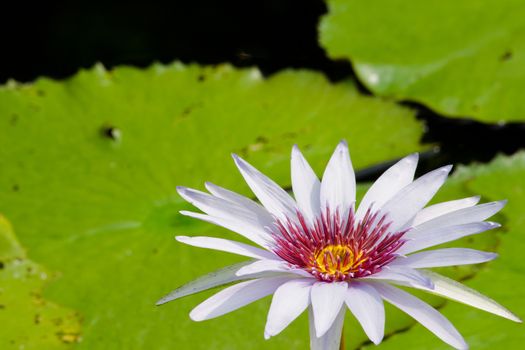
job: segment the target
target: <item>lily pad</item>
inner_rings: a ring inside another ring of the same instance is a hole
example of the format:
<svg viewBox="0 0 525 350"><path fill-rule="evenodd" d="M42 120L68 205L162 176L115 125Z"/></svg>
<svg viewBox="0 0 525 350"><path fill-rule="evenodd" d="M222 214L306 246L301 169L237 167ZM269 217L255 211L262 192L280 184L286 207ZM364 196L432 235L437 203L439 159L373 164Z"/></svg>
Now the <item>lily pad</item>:
<svg viewBox="0 0 525 350"><path fill-rule="evenodd" d="M0 349L69 349L81 339L81 321L79 313L56 304L42 297L43 286L52 279L54 274L27 258L26 254L18 242L9 223L4 217L0 216L0 322L1 326Z"/></svg>
<svg viewBox="0 0 525 350"><path fill-rule="evenodd" d="M525 316L525 305L522 300L525 292L523 253L525 249L525 218L523 214L525 203L525 191L523 180L525 176L525 153L521 152L512 157L499 157L490 164L461 168L455 176L456 180L464 184L466 190L472 193L481 193L487 199L506 198L510 201L502 213L505 217L503 234L499 234L498 259L485 265L476 273L475 277L464 283L497 300L521 317ZM513 323L493 315L453 302L445 302L440 309L454 324L463 335L471 347L477 349L520 349L525 339L524 324ZM443 343L419 324L402 333L395 334L384 342L383 349L448 349L447 345Z"/></svg>
<svg viewBox="0 0 525 350"><path fill-rule="evenodd" d="M190 208L176 195L176 185L201 187L206 179L245 194L249 193L229 156L230 151L239 153L284 186L289 185L289 154L292 143L300 145L318 172L323 168L338 140L346 138L351 148L355 167L360 168L423 149L418 142L423 131L412 110L381 99L360 95L351 81L331 85L322 75L306 71L286 71L265 79L254 69L237 70L229 66L205 67L176 63L169 65L156 65L145 70L123 67L108 72L99 66L62 82L42 79L27 85L12 83L0 89L0 209L13 223L19 239L31 258L60 276L44 290L43 297L78 312L82 320L82 337L75 347L89 349L171 349L175 348L211 349L273 349L304 349L308 341L306 319L296 322L280 336L267 342L262 337L269 300L256 303L234 313L202 324L190 321L188 313L209 291L157 309L154 302L175 287L203 274L243 259L218 252L213 254L176 243L173 237L178 234L191 234L234 237L230 232L180 216L177 211ZM6 328L1 327L0 338L5 339Z"/></svg>
<svg viewBox="0 0 525 350"><path fill-rule="evenodd" d="M471 192L467 187L469 180L469 167L460 167L459 172L453 174L447 181L432 200L430 204L483 194L482 189L475 193ZM494 252L498 250L501 241L501 237L505 232L501 229L487 231L482 234L468 237L441 245L440 248L451 247L461 247ZM385 346L387 340L405 332L413 327L417 322L398 309L385 302L386 311L385 340L381 347ZM361 327L353 317L347 315L345 322L345 336L347 349L361 349L371 344ZM458 281L474 280L480 271L486 268L487 264L456 266L431 269ZM435 307L440 308L444 306L446 302L443 298L413 289L407 290ZM507 220L505 215L499 213L490 219L506 225ZM358 189L358 199L364 194L370 184L359 184ZM494 198L482 196L481 201L485 202L501 198ZM436 344L440 344L440 339L434 338L433 340Z"/></svg>
<svg viewBox="0 0 525 350"><path fill-rule="evenodd" d="M402 100L408 100L420 102L443 114L454 117L472 117L484 122L525 121L525 107L521 101L521 95L525 87L525 25L523 19L525 15L525 2L518 0L461 1L445 0L441 1L391 0L363 1L328 0L329 12L323 19L320 26L321 42L331 57L350 59L361 81L376 94Z"/></svg>

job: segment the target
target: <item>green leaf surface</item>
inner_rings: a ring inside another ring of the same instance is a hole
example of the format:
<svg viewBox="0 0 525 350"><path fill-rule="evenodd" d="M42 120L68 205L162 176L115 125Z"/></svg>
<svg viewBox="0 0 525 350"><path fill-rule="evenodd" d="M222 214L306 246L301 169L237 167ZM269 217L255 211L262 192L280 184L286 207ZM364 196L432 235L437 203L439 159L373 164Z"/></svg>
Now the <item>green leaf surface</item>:
<svg viewBox="0 0 525 350"><path fill-rule="evenodd" d="M476 274L474 278L467 280L465 284L496 300L522 318L525 316L525 304L522 299L525 294L525 265L522 260L525 249L525 217L522 212L525 207L525 153L521 152L512 157L501 156L489 164L461 168L454 176L454 180L464 184L465 191L482 194L484 198L493 200L505 198L509 201L502 213L504 217L504 225L498 236L498 245L497 250L500 255L498 259L483 266ZM519 324L448 300L439 310L451 320L473 349L521 349L525 339L525 332L523 324ZM420 325L417 325L404 332L392 335L383 344L383 349L448 349L449 347Z"/></svg>
<svg viewBox="0 0 525 350"><path fill-rule="evenodd" d="M9 223L4 217L0 216L0 322L1 326L0 337L0 349L32 349L36 350L53 349L69 349L81 339L81 320L78 313L56 304L42 297L42 291L45 285L54 275L28 258L16 238Z"/></svg>
<svg viewBox="0 0 525 350"><path fill-rule="evenodd" d="M450 177L432 200L430 204L483 194L483 191L473 193L467 189L467 185L469 181L468 168L462 168L460 174L466 173L467 175L459 175L456 173ZM471 236L436 247L428 248L430 249L450 247L458 247L476 249L486 251L497 251L500 243L500 237L505 233L503 229L486 231L482 234ZM385 330L385 340L411 329L416 323L414 320L398 309L385 302L387 320ZM355 319L351 316L347 315L345 322L345 334L347 349L360 349L370 343L370 342ZM476 278L478 272L486 268L487 264L478 264L476 265L457 266L438 268L433 268L432 271L438 272L455 280L460 281L470 280ZM421 291L413 289L406 289L411 293L426 301L433 306L439 308L443 306L446 302L443 298ZM506 225L506 218L503 214L499 213L489 219ZM370 184L360 184L358 187L358 198L362 197ZM495 199L494 198L482 196L481 202L487 202ZM436 344L441 341L435 339Z"/></svg>
<svg viewBox="0 0 525 350"><path fill-rule="evenodd" d="M410 100L420 102L443 114L455 117L473 117L484 122L515 121L525 121L525 106L520 100L525 87L525 2L520 0L452 1L382 0L366 1L328 0L329 11L320 24L321 43L332 57L350 59L361 81L376 94L402 100Z"/></svg>
<svg viewBox="0 0 525 350"><path fill-rule="evenodd" d="M250 193L231 161L230 152L238 153L284 186L289 186L289 155L292 144L299 143L319 175L336 144L342 137L348 140L356 169L420 150L422 127L411 110L380 99L360 95L350 81L334 85L318 74L305 71L285 71L266 80L254 69L236 70L228 66L211 67L187 66L177 63L168 66L156 65L146 70L122 67L109 72L99 66L61 82L43 79L28 85L10 84L0 89L0 211L12 221L20 241L31 259L60 276L45 288L43 297L76 312L82 320L81 340L75 347L86 349L284 349L305 349L308 343L307 326L304 317L279 336L264 342L263 331L269 298L218 319L200 323L190 321L188 311L212 292L189 297L157 308L154 302L174 288L203 274L244 259L235 256L185 246L172 239L176 234L205 235L238 238L232 233L179 215L178 210L191 208L176 195L177 184L200 188L208 180L245 194ZM5 337L5 328L0 328L0 339Z"/></svg>

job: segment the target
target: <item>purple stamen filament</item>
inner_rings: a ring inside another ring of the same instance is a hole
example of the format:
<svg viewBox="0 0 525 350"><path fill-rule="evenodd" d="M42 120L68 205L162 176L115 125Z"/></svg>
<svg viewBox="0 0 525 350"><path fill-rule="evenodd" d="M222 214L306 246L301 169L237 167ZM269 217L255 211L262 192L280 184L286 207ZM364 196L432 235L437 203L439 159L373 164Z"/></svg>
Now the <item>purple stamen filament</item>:
<svg viewBox="0 0 525 350"><path fill-rule="evenodd" d="M389 263L398 256L394 253L406 242L402 238L407 230L396 232L389 232L390 222L386 221L386 215L379 216L379 212L372 213L369 208L362 220L356 223L355 214L351 209L343 220L337 210L332 214L328 208L315 221L313 225L309 224L303 215L298 211L296 219L289 218L285 221L277 220L273 236L275 241L273 249L276 254L295 268L299 268L307 271L321 281L343 281L366 276L379 272L381 268Z"/></svg>

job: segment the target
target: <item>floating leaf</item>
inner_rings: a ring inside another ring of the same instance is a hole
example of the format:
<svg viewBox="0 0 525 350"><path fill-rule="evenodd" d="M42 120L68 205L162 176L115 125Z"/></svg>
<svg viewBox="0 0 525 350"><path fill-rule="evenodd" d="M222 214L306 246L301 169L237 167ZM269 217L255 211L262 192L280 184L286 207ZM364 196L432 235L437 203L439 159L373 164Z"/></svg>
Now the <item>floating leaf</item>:
<svg viewBox="0 0 525 350"><path fill-rule="evenodd" d="M361 81L376 94L423 103L443 114L455 117L473 117L484 122L513 121L525 121L525 106L520 99L525 86L525 27L523 19L525 15L525 4L522 0L456 1L451 0L435 1L424 1L388 0L364 1L328 0L329 12L320 25L321 41L331 57L350 59Z"/></svg>
<svg viewBox="0 0 525 350"><path fill-rule="evenodd" d="M504 233L499 236L498 259L485 265L476 274L474 278L464 283L496 300L521 317L525 316L525 304L523 298L525 291L523 253L525 249L525 217L522 212L525 205L525 189L523 185L525 176L525 153L519 153L512 157L499 157L490 164L462 168L455 176L456 180L464 184L466 190L475 193L480 193L487 199L506 198L510 201L502 213L505 217ZM520 349L525 339L524 324L514 323L499 317L449 300L440 310L452 321L473 349ZM420 325L416 325L408 331L390 337L383 345L383 349L448 349L447 345L443 343Z"/></svg>
<svg viewBox="0 0 525 350"><path fill-rule="evenodd" d="M284 186L289 185L289 155L292 143L299 143L319 174L336 144L342 137L348 140L356 169L420 150L421 124L415 120L413 111L384 100L360 95L350 81L332 85L322 75L305 71L286 71L265 79L254 69L236 70L228 66L211 67L187 66L177 63L168 66L156 65L146 70L121 67L108 73L100 66L62 82L43 79L28 85L11 84L0 89L0 210L12 220L22 243L32 258L61 275L45 290L44 297L77 310L83 316L81 349L162 349L181 348L204 349L257 349L305 349L308 340L306 319L302 318L281 335L265 343L263 332L269 300L255 303L232 314L200 324L189 321L188 312L211 291L156 308L155 301L176 287L203 274L242 260L227 254L183 246L174 240L175 235L209 235L235 237L230 232L179 215L178 210L190 208L175 194L177 184L201 188L206 179L249 195L249 193L228 154L237 152Z"/></svg>
<svg viewBox="0 0 525 350"><path fill-rule="evenodd" d="M0 322L1 326L0 349L67 349L80 341L81 337L80 329L81 317L78 313L56 304L42 297L42 290L45 284L52 276L49 271L27 258L26 254L18 242L9 223L4 217L0 216Z"/></svg>

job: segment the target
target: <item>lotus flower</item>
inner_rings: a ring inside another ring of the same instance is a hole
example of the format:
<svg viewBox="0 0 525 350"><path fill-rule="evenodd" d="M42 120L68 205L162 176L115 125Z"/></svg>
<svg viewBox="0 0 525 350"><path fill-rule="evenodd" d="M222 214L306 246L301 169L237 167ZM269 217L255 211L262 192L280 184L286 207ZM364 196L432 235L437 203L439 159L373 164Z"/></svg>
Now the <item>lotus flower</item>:
<svg viewBox="0 0 525 350"><path fill-rule="evenodd" d="M245 237L257 246L220 238L178 236L178 241L189 245L239 254L254 259L221 269L177 289L160 300L160 304L217 286L239 282L220 291L193 309L190 314L192 320L201 321L226 314L273 293L264 334L266 338L277 335L307 309L309 313L311 350L339 349L344 316L347 309L354 315L371 341L378 345L384 337L385 314L383 300L405 312L445 342L457 349L468 349L466 342L450 322L431 306L396 286L411 287L449 298L518 322L519 318L494 301L463 285L425 269L435 267L483 263L495 258L497 254L462 248L425 249L498 227L497 223L484 221L504 207L505 201L497 201L478 205L479 196L445 202L425 207L445 181L452 166L442 167L413 180L419 155L413 154L402 159L386 171L370 188L357 207L355 176L346 142L342 141L335 150L320 181L297 147L293 146L291 158L291 177L294 198L274 182L238 156L232 155L237 167L260 203L210 183L206 183L207 193L183 187L177 189L183 198L205 213L182 211L182 214L224 227Z"/></svg>

